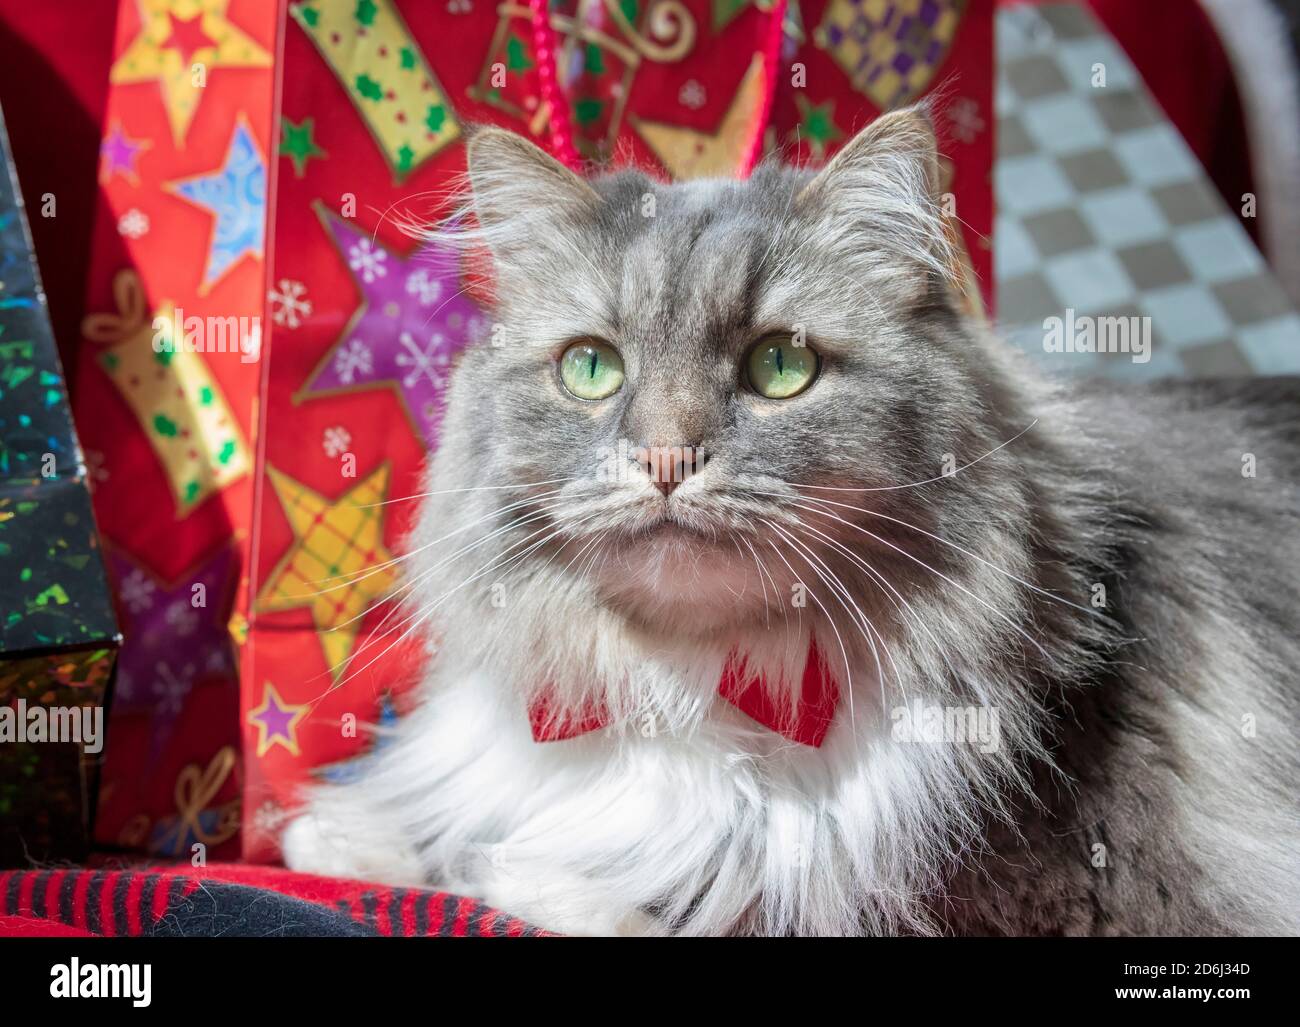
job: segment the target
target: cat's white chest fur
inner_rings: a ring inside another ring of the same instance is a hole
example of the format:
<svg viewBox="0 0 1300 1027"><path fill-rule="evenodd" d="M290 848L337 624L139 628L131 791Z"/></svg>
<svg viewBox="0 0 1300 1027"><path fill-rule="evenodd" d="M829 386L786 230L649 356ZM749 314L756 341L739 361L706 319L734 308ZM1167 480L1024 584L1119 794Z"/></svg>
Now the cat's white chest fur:
<svg viewBox="0 0 1300 1027"><path fill-rule="evenodd" d="M943 749L898 744L879 708L845 696L821 748L799 745L756 723L715 695L702 694L688 730L672 730L643 717L564 741L536 742L519 691L486 672L448 669L423 703L404 719L352 782L315 791L305 815L290 826L283 843L286 862L297 869L440 887L474 896L543 927L571 933L720 932L741 929L847 934L904 922L933 856L936 788L958 784L944 769Z"/></svg>

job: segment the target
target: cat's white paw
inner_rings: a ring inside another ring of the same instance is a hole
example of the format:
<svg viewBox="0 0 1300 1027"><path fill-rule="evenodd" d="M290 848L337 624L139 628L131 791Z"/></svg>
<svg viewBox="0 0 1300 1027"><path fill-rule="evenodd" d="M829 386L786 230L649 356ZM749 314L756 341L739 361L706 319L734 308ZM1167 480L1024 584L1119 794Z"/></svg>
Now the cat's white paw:
<svg viewBox="0 0 1300 1027"><path fill-rule="evenodd" d="M655 920L639 910L622 907L604 898L590 880L561 874L547 875L544 881L526 881L502 872L477 883L474 890L485 903L522 919L534 926L556 933L575 936L622 937L654 935L663 933Z"/></svg>
<svg viewBox="0 0 1300 1027"><path fill-rule="evenodd" d="M359 829L355 824L346 826L317 810L310 809L288 824L280 841L284 862L290 869L327 876L369 880L395 886L425 886L424 874L414 851L402 841L384 834Z"/></svg>

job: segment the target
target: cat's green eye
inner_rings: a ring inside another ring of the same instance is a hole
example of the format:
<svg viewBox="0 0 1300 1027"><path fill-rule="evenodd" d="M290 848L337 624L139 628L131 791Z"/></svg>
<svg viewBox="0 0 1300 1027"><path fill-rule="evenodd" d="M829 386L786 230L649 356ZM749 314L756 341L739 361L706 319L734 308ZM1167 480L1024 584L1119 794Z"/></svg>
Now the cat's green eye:
<svg viewBox="0 0 1300 1027"><path fill-rule="evenodd" d="M804 391L816 378L819 370L819 359L815 350L805 344L797 346L790 336L773 336L761 340L750 352L747 363L747 373L750 384L755 391L766 398L775 399L790 398Z"/></svg>
<svg viewBox="0 0 1300 1027"><path fill-rule="evenodd" d="M565 388L576 397L585 400L598 400L606 398L619 390L624 380L624 368L620 355L611 345L596 339L585 339L568 346L560 360L560 375Z"/></svg>

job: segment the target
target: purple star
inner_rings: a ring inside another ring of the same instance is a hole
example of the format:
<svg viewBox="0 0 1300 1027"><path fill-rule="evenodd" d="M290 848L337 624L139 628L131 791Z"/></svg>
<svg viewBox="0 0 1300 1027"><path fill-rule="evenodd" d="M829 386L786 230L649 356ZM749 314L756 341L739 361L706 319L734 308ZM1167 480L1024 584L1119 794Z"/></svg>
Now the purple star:
<svg viewBox="0 0 1300 1027"><path fill-rule="evenodd" d="M442 414L442 397L453 355L482 334L485 322L481 307L461 292L458 256L447 248L426 242L407 258L397 256L350 223L327 214L326 224L362 295L362 304L304 389L306 396L390 385L399 392L413 425L429 449L435 448Z"/></svg>
<svg viewBox="0 0 1300 1027"><path fill-rule="evenodd" d="M113 126L109 134L101 143L100 153L105 163L103 170L106 180L111 179L115 172L133 182L138 181L138 174L135 164L138 154L149 147L148 141L130 139L125 133L120 122L116 122Z"/></svg>
<svg viewBox="0 0 1300 1027"><path fill-rule="evenodd" d="M235 564L233 548L225 545L192 573L184 574L171 588L162 584L118 550L110 552L110 563L124 619L124 641L120 656L112 709L127 712L147 711L151 714L150 761L156 760L170 736L193 686L199 681L214 677L233 678L232 642L226 626L230 594L230 580Z"/></svg>
<svg viewBox="0 0 1300 1027"><path fill-rule="evenodd" d="M265 687L263 701L259 707L249 713L248 719L263 728L257 746L257 756L263 756L277 741L295 755L299 753L294 729L298 719L304 715L307 707L300 705L284 704L273 686L268 682Z"/></svg>

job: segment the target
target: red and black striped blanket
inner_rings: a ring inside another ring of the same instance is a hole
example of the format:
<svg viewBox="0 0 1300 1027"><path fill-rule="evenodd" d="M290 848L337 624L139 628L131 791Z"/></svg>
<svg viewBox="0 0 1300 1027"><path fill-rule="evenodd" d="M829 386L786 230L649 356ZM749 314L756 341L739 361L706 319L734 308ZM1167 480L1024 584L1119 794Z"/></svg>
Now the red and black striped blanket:
<svg viewBox="0 0 1300 1027"><path fill-rule="evenodd" d="M546 933L472 899L429 890L392 888L365 882L318 877L273 867L225 864L201 868L185 866L149 866L121 869L64 868L0 872L0 936L116 937L271 936L537 936Z"/></svg>

